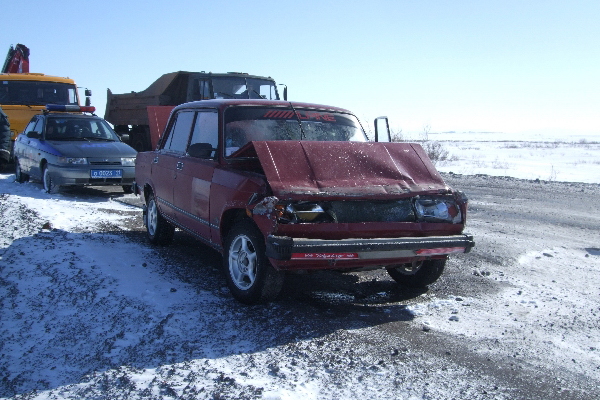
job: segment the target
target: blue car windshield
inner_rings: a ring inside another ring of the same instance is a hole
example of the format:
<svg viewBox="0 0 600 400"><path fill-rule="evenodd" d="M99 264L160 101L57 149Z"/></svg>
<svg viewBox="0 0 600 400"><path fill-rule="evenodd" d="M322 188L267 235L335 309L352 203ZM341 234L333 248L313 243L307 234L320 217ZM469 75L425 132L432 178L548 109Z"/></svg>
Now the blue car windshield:
<svg viewBox="0 0 600 400"><path fill-rule="evenodd" d="M104 120L93 118L69 118L48 118L45 129L45 140L88 140L115 141L119 140L116 134Z"/></svg>

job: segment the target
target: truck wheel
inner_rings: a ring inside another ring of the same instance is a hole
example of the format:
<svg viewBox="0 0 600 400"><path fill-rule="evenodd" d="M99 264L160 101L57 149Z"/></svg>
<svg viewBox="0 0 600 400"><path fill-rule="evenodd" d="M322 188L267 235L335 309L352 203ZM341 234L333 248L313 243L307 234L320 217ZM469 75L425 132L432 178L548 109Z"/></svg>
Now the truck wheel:
<svg viewBox="0 0 600 400"><path fill-rule="evenodd" d="M29 176L28 175L23 173L18 158L15 158L14 163L15 161L15 178L16 182L21 183L25 182L29 180Z"/></svg>
<svg viewBox="0 0 600 400"><path fill-rule="evenodd" d="M48 166L47 164L43 166L42 179L44 190L45 192L50 193L58 193L60 189L60 186L56 184L54 179L52 178L52 174L51 174Z"/></svg>
<svg viewBox="0 0 600 400"><path fill-rule="evenodd" d="M175 230L174 226L167 222L160 214L154 195L150 194L147 201L147 207L146 214L144 217L144 221L146 228L148 238L151 243L157 245L167 245L171 243L173 239Z"/></svg>
<svg viewBox="0 0 600 400"><path fill-rule="evenodd" d="M275 299L281 290L284 279L284 273L275 269L270 263L266 255L264 239L263 235L251 221L245 220L234 226L225 239L224 268L228 286L233 296L239 301L245 304L255 304L267 302Z"/></svg>
<svg viewBox="0 0 600 400"><path fill-rule="evenodd" d="M388 274L398 283L405 286L415 288L421 288L433 283L440 277L443 272L447 260L439 259L427 260L421 261L411 264L404 264L397 266L387 268Z"/></svg>

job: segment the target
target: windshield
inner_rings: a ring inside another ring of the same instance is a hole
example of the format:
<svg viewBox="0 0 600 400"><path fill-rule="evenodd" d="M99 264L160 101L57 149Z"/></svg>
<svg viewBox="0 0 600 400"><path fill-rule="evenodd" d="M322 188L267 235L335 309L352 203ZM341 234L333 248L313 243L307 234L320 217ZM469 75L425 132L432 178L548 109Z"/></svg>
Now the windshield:
<svg viewBox="0 0 600 400"><path fill-rule="evenodd" d="M116 134L105 121L101 119L91 118L48 118L45 130L45 140L87 140L110 141L117 141L119 140Z"/></svg>
<svg viewBox="0 0 600 400"><path fill-rule="evenodd" d="M76 89L75 85L66 83L47 82L35 81L18 81L6 80L0 82L0 104L23 105L44 105L49 104L74 105L78 104Z"/></svg>
<svg viewBox="0 0 600 400"><path fill-rule="evenodd" d="M212 81L214 96L217 99L260 99L277 100L279 99L274 82L269 80L251 78L235 77L214 77Z"/></svg>
<svg viewBox="0 0 600 400"><path fill-rule="evenodd" d="M320 141L358 141L363 142L367 140L361 125L354 115L336 112L285 108L241 107L232 107L225 112L225 155L229 156L250 141L297 140Z"/></svg>

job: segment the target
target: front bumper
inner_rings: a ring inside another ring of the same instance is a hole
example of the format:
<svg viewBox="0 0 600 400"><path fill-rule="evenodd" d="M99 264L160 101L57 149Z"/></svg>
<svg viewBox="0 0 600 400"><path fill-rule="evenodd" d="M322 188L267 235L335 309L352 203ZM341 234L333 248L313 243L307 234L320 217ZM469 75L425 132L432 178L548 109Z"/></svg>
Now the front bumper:
<svg viewBox="0 0 600 400"><path fill-rule="evenodd" d="M134 180L135 174L135 168L132 166L123 166L99 167L91 165L75 165L65 166L51 165L50 172L57 185L63 186L74 185L90 185L94 186L117 185L131 185ZM91 178L91 169L114 170L122 170L122 178Z"/></svg>
<svg viewBox="0 0 600 400"><path fill-rule="evenodd" d="M431 255L444 255L454 253L468 253L475 244L471 235L465 234L447 236L387 238L365 239L354 239L331 240L296 238L268 235L266 242L266 252L268 257L274 260L289 261L301 254L312 254L319 258L327 258L329 254L334 259L336 254L353 254L357 262L363 261L386 260L420 258L427 257Z"/></svg>

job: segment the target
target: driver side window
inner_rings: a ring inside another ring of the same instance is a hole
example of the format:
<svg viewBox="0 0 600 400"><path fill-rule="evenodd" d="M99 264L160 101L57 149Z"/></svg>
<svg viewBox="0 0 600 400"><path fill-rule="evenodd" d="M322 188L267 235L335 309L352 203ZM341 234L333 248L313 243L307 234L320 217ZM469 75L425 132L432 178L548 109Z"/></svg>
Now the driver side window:
<svg viewBox="0 0 600 400"><path fill-rule="evenodd" d="M203 143L209 143L213 148L217 148L218 138L218 115L216 112L206 111L198 112L190 144Z"/></svg>
<svg viewBox="0 0 600 400"><path fill-rule="evenodd" d="M37 118L33 120L29 122L29 123L25 129L24 132L26 134L31 131L36 131L36 127L38 128L37 132L41 134L42 132L42 124L39 123L40 119L38 118Z"/></svg>
<svg viewBox="0 0 600 400"><path fill-rule="evenodd" d="M194 116L194 112L190 111L179 111L176 116L175 120L171 126L163 146L163 149L171 152L184 153L187 147L191 131Z"/></svg>

